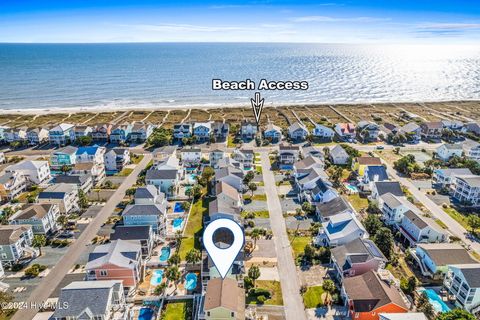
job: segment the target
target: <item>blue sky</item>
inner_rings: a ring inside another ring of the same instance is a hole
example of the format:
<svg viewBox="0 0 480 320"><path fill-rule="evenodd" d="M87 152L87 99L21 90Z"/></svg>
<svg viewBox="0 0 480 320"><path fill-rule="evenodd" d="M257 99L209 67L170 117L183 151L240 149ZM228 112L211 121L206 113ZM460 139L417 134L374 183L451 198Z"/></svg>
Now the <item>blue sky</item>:
<svg viewBox="0 0 480 320"><path fill-rule="evenodd" d="M343 1L339 0L301 1L284 0L224 1L114 0L29 0L1 0L0 5L0 42L195 42L199 41L212 42L313 42L336 43L480 43L480 5L476 0L438 1L406 0L402 1L358 0Z"/></svg>

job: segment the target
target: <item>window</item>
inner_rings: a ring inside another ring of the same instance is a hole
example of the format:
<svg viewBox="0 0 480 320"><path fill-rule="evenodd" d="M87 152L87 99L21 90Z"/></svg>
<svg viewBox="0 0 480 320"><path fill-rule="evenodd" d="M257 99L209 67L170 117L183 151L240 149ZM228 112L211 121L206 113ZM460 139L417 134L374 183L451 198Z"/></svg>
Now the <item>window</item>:
<svg viewBox="0 0 480 320"><path fill-rule="evenodd" d="M231 312L231 317L234 318L235 317L235 313L233 312Z"/></svg>
<svg viewBox="0 0 480 320"><path fill-rule="evenodd" d="M207 316L210 316L210 312L208 310L207 312Z"/></svg>
<svg viewBox="0 0 480 320"><path fill-rule="evenodd" d="M100 270L100 276L107 276L108 273L107 270Z"/></svg>

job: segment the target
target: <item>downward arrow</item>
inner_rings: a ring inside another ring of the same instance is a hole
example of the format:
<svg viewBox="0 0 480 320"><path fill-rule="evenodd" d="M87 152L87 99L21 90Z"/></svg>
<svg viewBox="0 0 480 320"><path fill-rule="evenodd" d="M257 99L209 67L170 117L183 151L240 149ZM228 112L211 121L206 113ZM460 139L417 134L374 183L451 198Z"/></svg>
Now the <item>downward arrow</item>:
<svg viewBox="0 0 480 320"><path fill-rule="evenodd" d="M251 98L251 103L254 114L257 124L258 126L259 124L259 122L262 111L263 109L264 101L263 97L261 100L260 96L260 92L256 92L255 95L255 99Z"/></svg>

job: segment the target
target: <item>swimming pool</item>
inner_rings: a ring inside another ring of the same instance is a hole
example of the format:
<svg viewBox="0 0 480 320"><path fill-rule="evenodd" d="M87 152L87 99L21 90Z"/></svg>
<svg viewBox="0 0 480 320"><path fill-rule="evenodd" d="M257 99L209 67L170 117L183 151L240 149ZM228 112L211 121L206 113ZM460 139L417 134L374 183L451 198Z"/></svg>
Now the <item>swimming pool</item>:
<svg viewBox="0 0 480 320"><path fill-rule="evenodd" d="M163 270L158 269L153 272L150 283L155 286L160 285L162 281L164 272Z"/></svg>
<svg viewBox="0 0 480 320"><path fill-rule="evenodd" d="M139 312L138 320L150 320L153 318L154 312L155 311L150 308L141 308Z"/></svg>
<svg viewBox="0 0 480 320"><path fill-rule="evenodd" d="M190 183L195 183L196 179L196 178L198 175L194 173L190 173L192 174L188 174L188 179Z"/></svg>
<svg viewBox="0 0 480 320"><path fill-rule="evenodd" d="M179 213L184 212L184 210L181 202L176 202L174 206L174 213Z"/></svg>
<svg viewBox="0 0 480 320"><path fill-rule="evenodd" d="M346 187L350 192L357 193L359 192L357 187L355 185L349 184L348 183L344 185L346 186Z"/></svg>
<svg viewBox="0 0 480 320"><path fill-rule="evenodd" d="M182 229L183 223L183 218L177 218L172 221L173 229L173 231L177 231Z"/></svg>
<svg viewBox="0 0 480 320"><path fill-rule="evenodd" d="M194 273L188 273L185 278L185 289L188 290L192 290L196 288L197 284L197 275Z"/></svg>
<svg viewBox="0 0 480 320"><path fill-rule="evenodd" d="M432 289L422 289L424 290L420 290L420 292L426 292L427 295L430 303L431 303L436 312L447 312L451 310L445 303L437 293Z"/></svg>
<svg viewBox="0 0 480 320"><path fill-rule="evenodd" d="M162 247L161 249L161 253L159 259L161 261L167 261L170 256L171 249L169 248L171 247Z"/></svg>

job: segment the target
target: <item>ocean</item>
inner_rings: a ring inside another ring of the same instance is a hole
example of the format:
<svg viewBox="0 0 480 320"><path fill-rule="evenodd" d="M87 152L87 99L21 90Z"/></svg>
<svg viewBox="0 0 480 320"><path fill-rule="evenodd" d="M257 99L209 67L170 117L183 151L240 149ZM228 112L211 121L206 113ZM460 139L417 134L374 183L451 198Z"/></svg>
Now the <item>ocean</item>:
<svg viewBox="0 0 480 320"><path fill-rule="evenodd" d="M308 81L309 90L289 91L262 91L266 105L335 103L439 101L444 100L480 100L480 46L406 46L302 44L219 43L143 43L139 44L0 44L0 110L24 109L89 108L100 110L129 107L148 108L167 108L182 107L248 105L254 91L212 91L212 79L217 78L230 81L250 79L258 83L263 78L271 81Z"/></svg>

